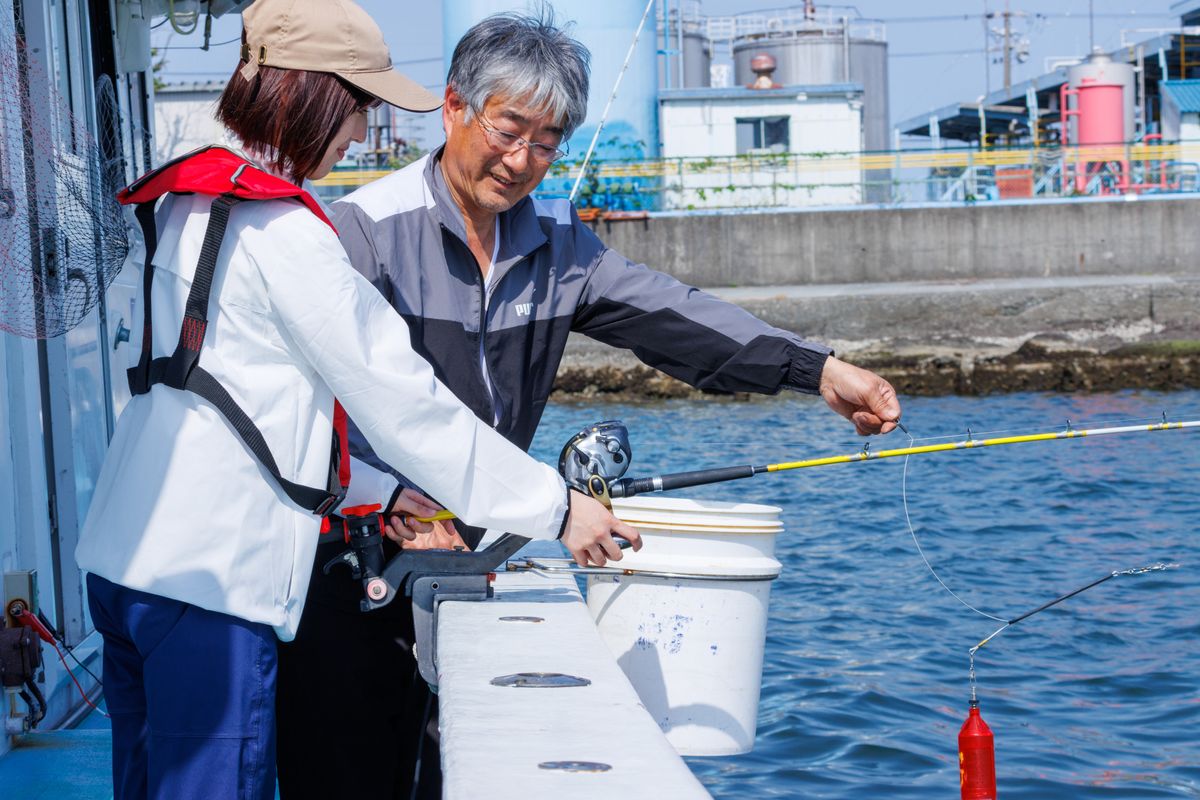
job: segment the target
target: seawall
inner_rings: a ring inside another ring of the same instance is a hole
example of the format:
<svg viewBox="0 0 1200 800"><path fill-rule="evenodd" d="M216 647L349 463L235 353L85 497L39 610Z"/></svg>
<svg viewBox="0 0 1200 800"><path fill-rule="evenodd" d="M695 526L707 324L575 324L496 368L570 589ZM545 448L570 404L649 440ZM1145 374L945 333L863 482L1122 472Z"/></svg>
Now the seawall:
<svg viewBox="0 0 1200 800"><path fill-rule="evenodd" d="M606 243L628 256L700 287L728 287L1097 276L1197 274L1196 255L1200 250L1200 197L1146 197L1138 199L1104 199L904 208L859 207L847 209L735 214L657 215L646 221L596 222L596 231Z"/></svg>
<svg viewBox="0 0 1200 800"><path fill-rule="evenodd" d="M840 356L882 372L905 394L979 394L1018 390L1164 389L1200 387L1200 199L1144 199L896 209L862 209L692 216L657 216L647 220L595 225L598 234L613 248L740 305L775 326L833 345ZM562 395L622 398L688 396L687 387L644 367L629 354L574 336L558 376Z"/></svg>

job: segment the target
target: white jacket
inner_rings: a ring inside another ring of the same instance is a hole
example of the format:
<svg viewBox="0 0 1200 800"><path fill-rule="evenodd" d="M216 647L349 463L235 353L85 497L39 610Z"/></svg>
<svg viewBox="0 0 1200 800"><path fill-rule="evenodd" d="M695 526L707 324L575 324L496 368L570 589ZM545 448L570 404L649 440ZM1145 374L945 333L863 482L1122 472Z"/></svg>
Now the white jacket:
<svg viewBox="0 0 1200 800"><path fill-rule="evenodd" d="M568 509L564 483L552 468L534 461L467 410L411 348L407 326L373 287L352 268L333 230L293 200L244 202L233 208L215 271L207 332L199 363L231 393L263 434L285 478L322 488L328 476L333 398L338 397L380 457L414 479L468 523L545 539L557 537ZM282 640L291 640L298 626L317 544L319 520L287 499L220 413L195 394L158 385L130 401L118 423L75 554L81 568L119 584L273 626ZM157 210L159 237L153 285L153 357L170 355L178 340L185 303L207 225L211 197L169 195ZM136 247L129 258L139 270L144 254ZM141 345L137 331L129 349L135 360Z"/></svg>

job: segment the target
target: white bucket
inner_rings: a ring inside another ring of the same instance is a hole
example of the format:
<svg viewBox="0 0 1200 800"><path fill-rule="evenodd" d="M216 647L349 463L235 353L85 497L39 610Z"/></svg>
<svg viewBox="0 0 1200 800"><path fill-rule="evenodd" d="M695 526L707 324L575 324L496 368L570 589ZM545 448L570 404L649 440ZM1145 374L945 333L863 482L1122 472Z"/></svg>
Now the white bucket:
<svg viewBox="0 0 1200 800"><path fill-rule="evenodd" d="M614 500L614 513L639 529L645 543L641 552L625 551L622 561L609 565L634 571L627 575L598 574L588 576L587 604L599 631L648 710L681 755L726 755L751 751L755 737L770 585L782 567L774 558L775 538L783 529L775 506L655 497Z"/></svg>

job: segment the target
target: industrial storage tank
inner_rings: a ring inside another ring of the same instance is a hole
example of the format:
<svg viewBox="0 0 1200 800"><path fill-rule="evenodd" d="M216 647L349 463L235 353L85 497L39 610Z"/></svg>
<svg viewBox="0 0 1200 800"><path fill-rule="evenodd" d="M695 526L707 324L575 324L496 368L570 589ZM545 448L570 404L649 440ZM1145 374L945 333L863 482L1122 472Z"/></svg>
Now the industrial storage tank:
<svg viewBox="0 0 1200 800"><path fill-rule="evenodd" d="M811 5L807 8L790 8L743 14L733 17L732 47L735 82L744 86L753 83L755 76L750 64L752 57L762 54L771 55L776 61L775 82L784 85L818 85L857 83L863 87L863 149L868 150L887 150L891 147L888 107L888 68L885 29L882 22L860 18L853 8L825 7L815 10Z"/></svg>
<svg viewBox="0 0 1200 800"><path fill-rule="evenodd" d="M570 23L569 33L584 44L591 52L591 77L587 118L584 124L569 140L570 160L583 157L593 136L645 9L645 0L559 0L554 5L556 23L560 26ZM647 21L611 109L595 157L605 159L654 157L658 155L656 53L654 22L653 17ZM488 15L499 12L531 13L526 0L443 0L444 57L447 69L455 46L465 31Z"/></svg>
<svg viewBox="0 0 1200 800"><path fill-rule="evenodd" d="M708 20L702 15L699 0L689 0L681 6L673 6L668 2L661 2L657 14L658 88L705 88L711 85L710 73L713 51L713 44L708 35Z"/></svg>
<svg viewBox="0 0 1200 800"><path fill-rule="evenodd" d="M1067 82L1059 97L1067 113L1067 143L1074 145L1089 145L1112 144L1132 141L1136 137L1135 118L1135 71L1132 65L1113 61L1107 54L1095 52L1086 60L1069 68Z"/></svg>

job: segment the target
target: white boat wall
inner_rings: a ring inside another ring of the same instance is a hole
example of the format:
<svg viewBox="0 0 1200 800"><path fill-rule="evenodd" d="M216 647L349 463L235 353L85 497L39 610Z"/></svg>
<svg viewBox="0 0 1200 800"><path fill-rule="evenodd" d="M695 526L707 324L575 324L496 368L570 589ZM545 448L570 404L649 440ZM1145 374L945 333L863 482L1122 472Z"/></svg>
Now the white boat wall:
<svg viewBox="0 0 1200 800"><path fill-rule="evenodd" d="M33 285L53 286L65 265L69 282L95 236L64 210L69 207L95 207L100 182L74 180L105 169L108 184L121 185L150 167L153 91L148 40L134 36L123 50L118 44L118 26L126 34L141 23L129 19L131 3L76 0L0 0L0 164L0 329L0 450L0 571L4 576L4 608L18 598L42 613L61 636L61 647L98 673L99 641L87 612L83 581L74 559L75 544L116 419L128 395L125 381L134 290L131 275L121 275L73 329L51 338L31 339L8 332L25 326L31 314L44 314ZM46 731L69 724L85 703L54 651L43 647L44 673L37 685L45 696L47 709L35 730ZM0 756L31 726L30 706L10 687L0 701L6 725L0 739ZM95 680L76 666L83 690L95 694ZM78 196L80 182L91 195Z"/></svg>

